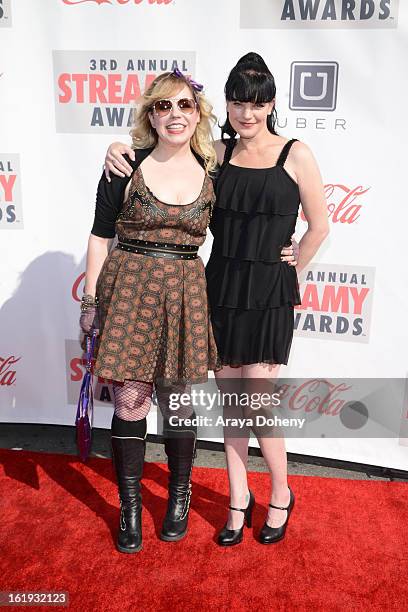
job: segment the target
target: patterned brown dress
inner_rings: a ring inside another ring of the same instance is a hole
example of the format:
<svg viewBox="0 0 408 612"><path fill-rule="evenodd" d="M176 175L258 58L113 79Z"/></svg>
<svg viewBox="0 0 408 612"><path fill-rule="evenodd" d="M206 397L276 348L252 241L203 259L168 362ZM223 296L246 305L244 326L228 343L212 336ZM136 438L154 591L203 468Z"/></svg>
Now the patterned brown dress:
<svg viewBox="0 0 408 612"><path fill-rule="evenodd" d="M190 260L157 258L114 248L105 260L97 282L97 294L100 304L100 334L94 373L101 377L115 381L138 380L149 382L164 379L168 382L199 383L207 380L208 370L216 369L217 351L210 321L204 265L200 257ZM203 245L215 197L211 178L206 174L200 195L194 202L186 205L170 205L159 201L145 185L141 170L138 164L132 175L129 195L116 218L115 230L119 240L136 239L154 242L195 245ZM109 189L105 183L101 191L98 187L97 210L106 208L106 194ZM95 221L92 233L99 235L105 232L97 231L98 225ZM118 199L123 189L117 189L115 193Z"/></svg>

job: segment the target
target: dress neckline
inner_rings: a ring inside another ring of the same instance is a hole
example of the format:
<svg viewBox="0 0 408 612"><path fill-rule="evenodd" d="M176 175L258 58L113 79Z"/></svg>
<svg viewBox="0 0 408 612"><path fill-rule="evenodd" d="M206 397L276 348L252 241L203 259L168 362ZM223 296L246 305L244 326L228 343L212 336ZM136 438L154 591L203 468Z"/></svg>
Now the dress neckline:
<svg viewBox="0 0 408 612"><path fill-rule="evenodd" d="M260 168L256 167L247 167L238 165L231 163L232 155L233 151L238 143L238 141L234 139L232 145L227 154L227 147L224 155L224 159L228 165L245 170L259 170L264 171L273 169L277 167L281 167L285 172L292 180L296 184L296 182L286 170L285 171L284 165L291 146L297 139L291 139L287 140L281 149L279 154L274 165L272 166Z"/></svg>
<svg viewBox="0 0 408 612"><path fill-rule="evenodd" d="M136 171L138 171L144 186L150 195L158 202L164 205L176 208L182 208L190 206L195 204L199 201L203 194L206 182L207 176L206 172L202 184L201 190L197 198L192 202L185 204L171 204L163 201L158 198L157 197L146 184L140 164Z"/></svg>
<svg viewBox="0 0 408 612"><path fill-rule="evenodd" d="M256 168L246 167L235 165L230 162L227 163L228 166L242 170L246 170L265 171L272 170L276 168L280 168L281 170L290 180L298 189L300 187L299 186L297 182L287 171L284 167L284 166L276 164L274 166L263 168Z"/></svg>
<svg viewBox="0 0 408 612"><path fill-rule="evenodd" d="M229 165L233 167L234 167L247 170L269 170L278 167L282 167L277 164L273 165L273 166L261 168L253 167L246 167L233 164L229 161L228 164Z"/></svg>

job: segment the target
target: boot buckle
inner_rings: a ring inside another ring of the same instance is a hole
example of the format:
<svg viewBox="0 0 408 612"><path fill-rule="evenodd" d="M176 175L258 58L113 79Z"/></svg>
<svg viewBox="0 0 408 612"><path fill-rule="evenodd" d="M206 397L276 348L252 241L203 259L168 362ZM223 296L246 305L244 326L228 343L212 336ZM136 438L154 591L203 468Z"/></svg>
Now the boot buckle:
<svg viewBox="0 0 408 612"><path fill-rule="evenodd" d="M179 520L183 520L187 515L189 510L192 492L191 491L191 483L189 483L189 488L186 495L186 500L184 509L181 516Z"/></svg>
<svg viewBox="0 0 408 612"><path fill-rule="evenodd" d="M126 527L126 522L123 509L122 502L120 502L121 509L120 514L120 528L122 531L126 531L127 525Z"/></svg>

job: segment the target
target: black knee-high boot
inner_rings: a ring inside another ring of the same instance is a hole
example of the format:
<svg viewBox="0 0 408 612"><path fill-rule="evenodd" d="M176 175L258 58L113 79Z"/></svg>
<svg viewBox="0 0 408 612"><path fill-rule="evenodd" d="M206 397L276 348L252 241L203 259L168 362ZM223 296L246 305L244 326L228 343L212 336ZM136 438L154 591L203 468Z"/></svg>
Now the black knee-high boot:
<svg viewBox="0 0 408 612"><path fill-rule="evenodd" d="M117 542L117 547L120 552L129 553L136 553L142 549L142 536L141 513L142 509L141 488L141 481L144 463L146 430L146 419L135 421L129 421L123 420L114 415L112 421L112 456L117 478L121 511Z"/></svg>
<svg viewBox="0 0 408 612"><path fill-rule="evenodd" d="M168 465L170 473L168 490L169 496L167 509L160 536L163 541L179 541L186 535L191 494L191 476L194 459L196 455L197 428L195 426L171 425L165 418L163 431L165 451L168 457ZM195 418L194 412L190 418Z"/></svg>

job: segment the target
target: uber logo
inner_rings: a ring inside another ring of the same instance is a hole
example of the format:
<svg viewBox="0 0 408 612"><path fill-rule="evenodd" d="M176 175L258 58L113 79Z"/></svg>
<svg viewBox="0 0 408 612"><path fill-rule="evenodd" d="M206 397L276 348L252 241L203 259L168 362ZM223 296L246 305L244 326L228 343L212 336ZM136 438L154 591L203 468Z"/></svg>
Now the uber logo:
<svg viewBox="0 0 408 612"><path fill-rule="evenodd" d="M292 110L308 110L333 111L336 107L338 72L338 62L292 62L291 67L290 92L289 108Z"/></svg>

